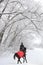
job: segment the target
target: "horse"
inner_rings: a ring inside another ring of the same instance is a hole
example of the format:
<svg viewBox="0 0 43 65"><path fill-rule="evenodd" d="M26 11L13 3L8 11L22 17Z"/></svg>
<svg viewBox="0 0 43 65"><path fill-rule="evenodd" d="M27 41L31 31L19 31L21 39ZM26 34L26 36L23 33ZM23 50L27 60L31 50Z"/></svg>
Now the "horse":
<svg viewBox="0 0 43 65"><path fill-rule="evenodd" d="M26 47L25 49L24 47L25 51L19 51L14 54L14 60L16 56L18 58L17 65L20 61L21 65L22 63L20 60L22 57L23 59L23 64L25 60L27 64L26 54L25 50L26 52Z"/></svg>

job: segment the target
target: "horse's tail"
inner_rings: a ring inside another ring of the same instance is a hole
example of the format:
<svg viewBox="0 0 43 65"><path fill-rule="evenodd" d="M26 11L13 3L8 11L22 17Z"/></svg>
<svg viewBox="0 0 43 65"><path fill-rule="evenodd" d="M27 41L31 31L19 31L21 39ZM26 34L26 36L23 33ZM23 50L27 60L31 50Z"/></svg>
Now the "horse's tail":
<svg viewBox="0 0 43 65"><path fill-rule="evenodd" d="M14 54L14 58L15 60L16 53Z"/></svg>

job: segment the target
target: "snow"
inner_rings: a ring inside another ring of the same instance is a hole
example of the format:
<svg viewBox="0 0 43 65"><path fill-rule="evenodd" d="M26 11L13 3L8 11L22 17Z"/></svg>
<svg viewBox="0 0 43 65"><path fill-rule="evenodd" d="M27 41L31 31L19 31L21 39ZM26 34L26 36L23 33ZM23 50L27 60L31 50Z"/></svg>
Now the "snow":
<svg viewBox="0 0 43 65"><path fill-rule="evenodd" d="M27 61L28 63L25 62L21 64L24 65L24 64L27 65L43 65L43 49L39 49L35 48L34 50L27 50L27 55L26 53L27 59ZM0 57L0 65L17 65L17 57L14 61L13 56L15 54L7 51L3 53ZM21 60L22 61L23 61L22 57ZM20 62L19 65L21 65Z"/></svg>

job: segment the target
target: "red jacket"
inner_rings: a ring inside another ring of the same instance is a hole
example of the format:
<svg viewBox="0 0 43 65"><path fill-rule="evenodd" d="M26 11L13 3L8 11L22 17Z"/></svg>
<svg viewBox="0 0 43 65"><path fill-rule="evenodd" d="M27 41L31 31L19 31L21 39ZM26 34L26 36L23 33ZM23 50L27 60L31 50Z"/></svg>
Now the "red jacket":
<svg viewBox="0 0 43 65"><path fill-rule="evenodd" d="M17 53L20 58L24 56L24 52L22 51L18 51Z"/></svg>

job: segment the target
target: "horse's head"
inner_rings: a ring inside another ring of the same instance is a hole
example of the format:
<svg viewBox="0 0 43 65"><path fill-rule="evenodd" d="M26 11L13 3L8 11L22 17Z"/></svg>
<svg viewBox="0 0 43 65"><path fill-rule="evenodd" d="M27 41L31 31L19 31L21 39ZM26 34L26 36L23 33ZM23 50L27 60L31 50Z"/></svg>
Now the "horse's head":
<svg viewBox="0 0 43 65"><path fill-rule="evenodd" d="M23 51L24 51L25 54L26 52L26 48L25 46Z"/></svg>

